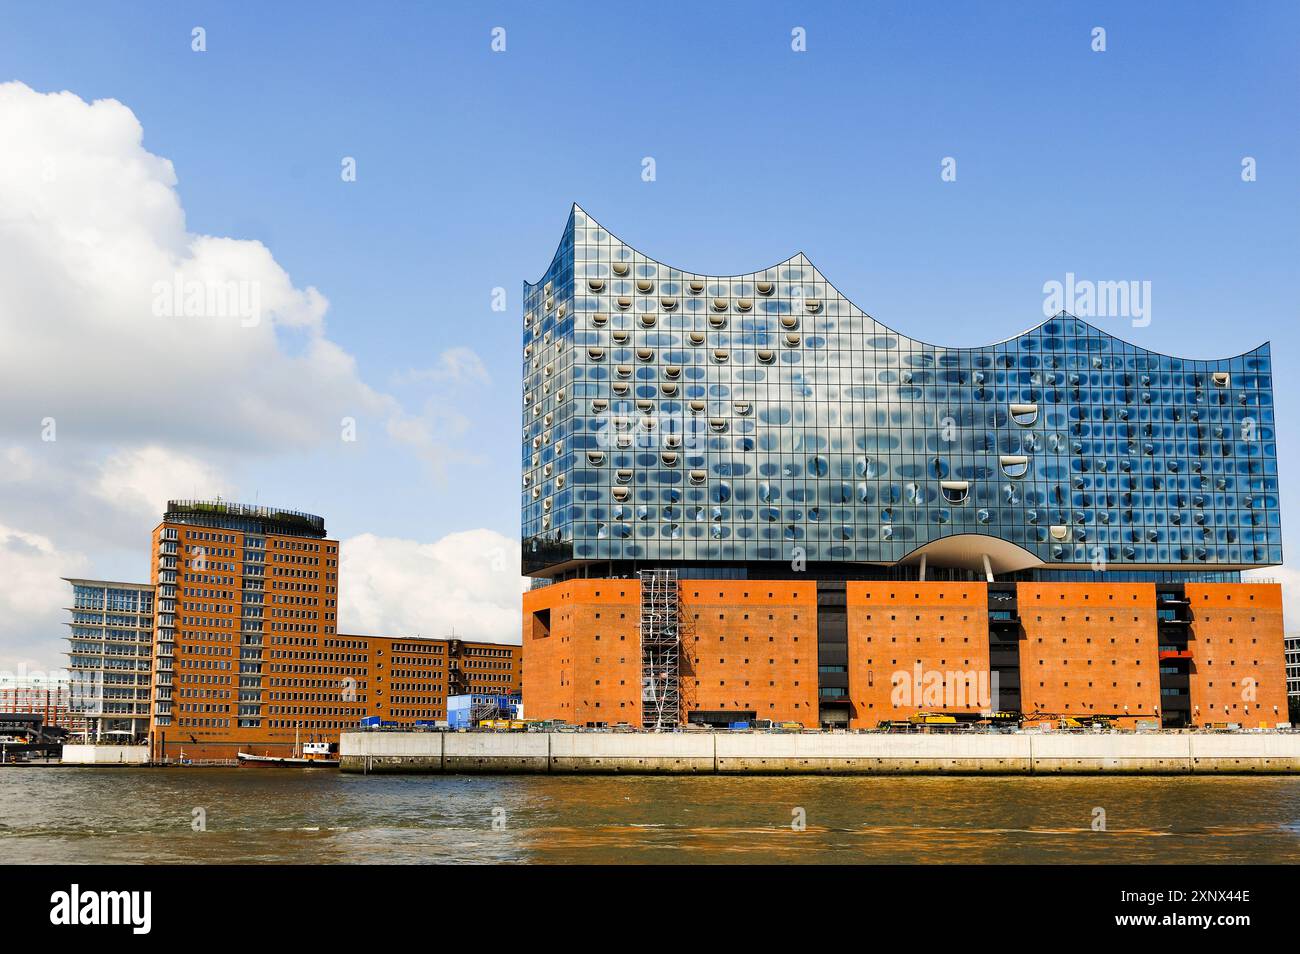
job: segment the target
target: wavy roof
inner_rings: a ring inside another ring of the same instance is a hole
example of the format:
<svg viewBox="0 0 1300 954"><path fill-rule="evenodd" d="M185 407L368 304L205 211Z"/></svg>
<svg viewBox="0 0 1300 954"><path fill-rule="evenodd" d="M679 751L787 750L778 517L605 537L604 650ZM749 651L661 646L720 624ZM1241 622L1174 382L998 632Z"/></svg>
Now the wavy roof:
<svg viewBox="0 0 1300 954"><path fill-rule="evenodd" d="M878 326L880 333L887 333L924 347L949 352L964 352L985 351L1030 335L1050 322L1067 319L1079 322L1101 335L1122 343L1137 351L1181 361L1195 361L1210 364L1221 364L1237 358L1270 353L1270 342L1266 341L1253 348L1235 355L1218 358L1195 358L1164 353L1129 341L1087 320L1064 310L1041 320L1028 328L999 340L978 346L949 346L926 341L897 330L869 314L846 295L815 266L805 253L801 252L761 269L732 275L719 275L683 269L658 259L625 240L603 225L575 202L572 206L565 228L565 234L542 277L549 273L563 254L568 234L575 228L577 216L585 217L589 226L601 229L621 245L661 267L680 272L683 276L720 281L736 281L764 279L770 273L788 266L812 268L817 280L824 283L863 317ZM525 288L531 288L542 282L540 277L537 282L525 282Z"/></svg>

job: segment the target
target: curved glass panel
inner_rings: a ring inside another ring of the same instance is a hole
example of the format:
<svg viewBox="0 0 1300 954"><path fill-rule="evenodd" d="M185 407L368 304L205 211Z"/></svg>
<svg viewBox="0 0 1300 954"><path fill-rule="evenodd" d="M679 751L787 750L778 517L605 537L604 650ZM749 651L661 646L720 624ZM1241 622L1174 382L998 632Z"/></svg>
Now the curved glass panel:
<svg viewBox="0 0 1300 954"><path fill-rule="evenodd" d="M926 543L958 534L991 534L1064 571L1104 561L1112 568L1230 570L1282 562L1270 350L1266 344L1232 359L1192 360L1149 352L1064 312L1010 339L979 348L945 348L895 333L842 296L802 254L749 274L713 277L665 265L621 241L575 206L546 274L524 288L522 360L523 403L521 520L526 573L574 560L898 562ZM617 485L636 509L636 536L609 507Z"/></svg>

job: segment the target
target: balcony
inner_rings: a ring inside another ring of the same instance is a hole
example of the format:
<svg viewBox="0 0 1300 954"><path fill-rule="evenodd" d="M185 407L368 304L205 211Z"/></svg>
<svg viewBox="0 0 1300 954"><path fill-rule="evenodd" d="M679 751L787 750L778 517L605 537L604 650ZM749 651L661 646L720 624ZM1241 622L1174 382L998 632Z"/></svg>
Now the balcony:
<svg viewBox="0 0 1300 954"><path fill-rule="evenodd" d="M1157 656L1161 660L1177 660L1181 659L1192 660L1192 652L1188 649L1160 649Z"/></svg>

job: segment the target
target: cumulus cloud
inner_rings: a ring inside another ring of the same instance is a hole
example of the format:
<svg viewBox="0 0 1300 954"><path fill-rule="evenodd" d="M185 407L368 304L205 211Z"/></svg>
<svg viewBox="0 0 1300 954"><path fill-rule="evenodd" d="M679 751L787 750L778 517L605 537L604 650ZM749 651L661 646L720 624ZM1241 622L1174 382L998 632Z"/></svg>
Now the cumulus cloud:
<svg viewBox="0 0 1300 954"><path fill-rule="evenodd" d="M232 485L211 465L193 456L176 452L160 446L148 446L111 454L104 463L93 488L94 495L114 506L145 518L150 526L159 519L168 501L182 497L209 498L216 496L232 497Z"/></svg>
<svg viewBox="0 0 1300 954"><path fill-rule="evenodd" d="M49 668L61 664L68 589L63 576L147 579L148 535L168 498L235 494L232 472L339 442L342 418L382 417L389 436L425 460L447 460L439 441L464 437L471 424L439 400L414 413L361 380L354 358L326 333L327 299L318 289L296 284L263 243L190 231L172 162L144 149L142 124L127 106L112 99L87 102L71 92L45 94L13 81L0 84L0 382L0 668L27 660ZM482 556L513 545L484 530L427 543L362 537L351 542L344 580L361 605L342 612L368 631L432 632L453 627L462 635L518 640L518 557ZM452 348L405 383L426 393L445 386L489 383L482 361L468 348Z"/></svg>
<svg viewBox="0 0 1300 954"><path fill-rule="evenodd" d="M488 529L451 533L432 543L364 534L340 542L340 632L371 635L443 637L452 634L467 639L519 644L520 640L520 598L526 583L519 574L520 543Z"/></svg>
<svg viewBox="0 0 1300 954"><path fill-rule="evenodd" d="M0 642L0 670L11 673L58 667L62 665L59 655L64 646L59 639L65 632L63 607L67 605L70 590L61 577L78 575L85 572L89 562L84 554L61 551L50 539L0 524L0 616L12 633L26 636Z"/></svg>
<svg viewBox="0 0 1300 954"><path fill-rule="evenodd" d="M197 496L229 495L231 483L223 473L196 456L159 446L98 452L91 448L67 448L55 443L0 448L0 518L8 523L0 528L0 668L11 668L16 660L36 661L44 668L61 667L70 591L61 577L80 576L147 582L150 532L160 517L168 499L193 494Z"/></svg>
<svg viewBox="0 0 1300 954"><path fill-rule="evenodd" d="M116 438L247 449L304 447L337 434L341 417L393 411L392 400L374 391L359 378L353 358L325 335L326 298L314 288L299 289L261 242L189 233L172 164L142 147L143 129L130 109L113 99L88 103L71 93L43 94L12 81L0 85L0 369L8 395L0 407L0 434L32 436L49 417L56 420L60 439L92 440L107 431Z"/></svg>

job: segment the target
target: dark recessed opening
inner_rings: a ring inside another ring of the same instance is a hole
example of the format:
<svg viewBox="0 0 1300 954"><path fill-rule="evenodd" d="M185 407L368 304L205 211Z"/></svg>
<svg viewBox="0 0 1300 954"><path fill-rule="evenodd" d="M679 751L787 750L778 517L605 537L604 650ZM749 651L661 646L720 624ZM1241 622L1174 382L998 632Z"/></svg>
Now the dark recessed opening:
<svg viewBox="0 0 1300 954"><path fill-rule="evenodd" d="M532 615L532 638L544 638L551 636L551 613L550 609L543 609L534 612Z"/></svg>

